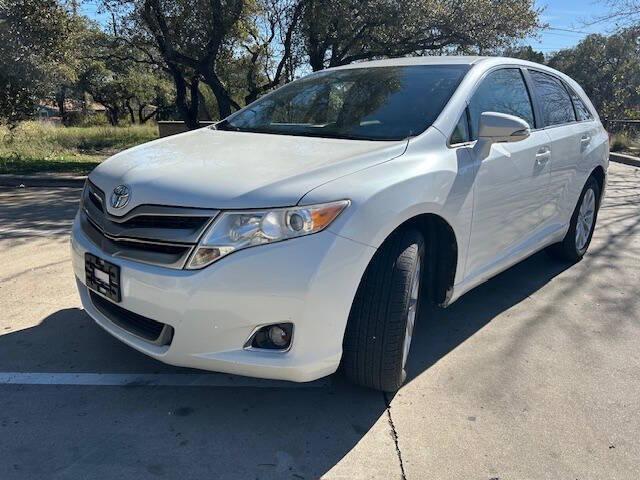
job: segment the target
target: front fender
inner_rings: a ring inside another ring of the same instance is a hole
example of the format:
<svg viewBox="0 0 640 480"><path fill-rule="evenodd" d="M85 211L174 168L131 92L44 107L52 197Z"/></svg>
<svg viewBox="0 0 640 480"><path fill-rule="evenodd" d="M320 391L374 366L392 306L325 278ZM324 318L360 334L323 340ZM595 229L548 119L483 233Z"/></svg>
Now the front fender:
<svg viewBox="0 0 640 480"><path fill-rule="evenodd" d="M301 204L319 203L342 198L349 198L353 204L329 227L332 232L363 244L378 248L392 232L405 222L421 214L435 214L444 219L452 228L458 245L458 266L455 283L459 282L464 271L473 210L473 181L477 170L466 148L447 148L442 141L440 149L423 143L413 146L411 142L404 156L335 180L312 190L302 199Z"/></svg>

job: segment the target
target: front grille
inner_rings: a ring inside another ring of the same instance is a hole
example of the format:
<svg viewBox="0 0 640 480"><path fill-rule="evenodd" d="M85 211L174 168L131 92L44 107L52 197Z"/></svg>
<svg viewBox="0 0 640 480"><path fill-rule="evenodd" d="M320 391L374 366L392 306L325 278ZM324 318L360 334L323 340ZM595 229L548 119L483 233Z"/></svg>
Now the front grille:
<svg viewBox="0 0 640 480"><path fill-rule="evenodd" d="M90 298L92 303L98 311L116 325L121 328L136 336L154 344L163 346L170 345L173 338L174 329L168 325L148 318L125 309L106 299L93 291L89 291Z"/></svg>
<svg viewBox="0 0 640 480"><path fill-rule="evenodd" d="M128 228L155 228L178 229L190 229L195 230L199 229L208 222L209 217L191 217L169 216L161 216L141 215L121 223Z"/></svg>
<svg viewBox="0 0 640 480"><path fill-rule="evenodd" d="M82 229L89 239L103 252L113 257L126 259L143 263L177 269L182 268L187 260L194 246L177 244L158 243L128 239L120 239L107 236L104 232L97 227L84 212L80 219Z"/></svg>
<svg viewBox="0 0 640 480"><path fill-rule="evenodd" d="M97 196L95 192L91 191L89 195L89 199L94 206L97 210L104 213L103 202L101 198Z"/></svg>
<svg viewBox="0 0 640 480"><path fill-rule="evenodd" d="M207 227L218 212L217 210L153 205L140 205L121 217L117 217L107 212L104 192L89 181L83 195L81 214L81 227L87 235L101 250L112 256L177 269L183 268L189 256Z"/></svg>

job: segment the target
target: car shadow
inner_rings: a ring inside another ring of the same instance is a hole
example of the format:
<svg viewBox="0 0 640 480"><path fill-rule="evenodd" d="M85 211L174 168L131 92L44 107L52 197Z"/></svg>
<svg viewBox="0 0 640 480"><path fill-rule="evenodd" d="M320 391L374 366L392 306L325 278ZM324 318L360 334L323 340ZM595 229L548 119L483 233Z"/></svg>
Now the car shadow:
<svg viewBox="0 0 640 480"><path fill-rule="evenodd" d="M55 187L47 188L24 188L0 187L0 217L2 221L0 225L0 239L26 240L36 236L46 236L51 239L67 240L74 216L78 208L79 199L81 192L80 188Z"/></svg>
<svg viewBox="0 0 640 480"><path fill-rule="evenodd" d="M90 471L97 479L118 472L125 478L177 478L186 474L191 478L317 478L325 474L353 478L345 456L363 455L361 464L377 474L399 468L387 416L388 396L350 385L338 373L325 382L282 387L282 381L255 387L231 388L138 386L117 387L83 386L2 385L0 419L4 438L14 439L0 451L0 478L33 478L50 471L62 478L85 478ZM38 326L0 336L0 372L194 373L194 370L166 366L123 345L102 330L80 309L65 309L48 316ZM502 312L526 298L567 268L538 254L474 290L447 309L423 308L408 365L408 382L422 374ZM367 458L361 450L368 441L388 446L389 457Z"/></svg>
<svg viewBox="0 0 640 480"><path fill-rule="evenodd" d="M242 388L166 387L135 384L123 387L40 385L0 385L0 478L174 478L291 478L400 476L387 406L390 396L350 385L338 374L325 381L289 388L277 382ZM14 332L0 331L0 372L107 373L191 373L195 371L166 366L132 350L105 333L80 309L64 309L47 316L38 326ZM448 309L423 308L416 329L408 365L408 385L419 377L499 316L508 323L509 317L503 313L534 295L568 267L540 253L517 265L465 295ZM554 282L552 295L545 293L545 300L519 328L520 337L530 334L531 323L541 329L557 315L552 304L562 302L590 276L602 276L608 270L614 276L617 268L638 253L632 240L640 231L637 183L640 173L630 170L609 180L610 195L601 210L596 237L580 273L567 272L567 281ZM6 224L15 231L10 239L28 238L33 230L62 231L62 219L71 217L78 192L52 192L51 205L58 204L63 212L56 221L46 205L30 214L17 203L2 204L11 215ZM628 305L614 297L605 284L596 293L605 315L608 308L624 313ZM514 338L512 349L518 350L520 338ZM612 321L610 329L620 328Z"/></svg>

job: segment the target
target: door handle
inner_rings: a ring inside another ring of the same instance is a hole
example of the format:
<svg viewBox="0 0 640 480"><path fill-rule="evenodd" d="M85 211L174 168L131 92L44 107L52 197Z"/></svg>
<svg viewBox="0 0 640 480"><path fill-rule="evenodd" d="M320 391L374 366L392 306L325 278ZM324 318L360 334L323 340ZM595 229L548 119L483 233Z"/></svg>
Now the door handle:
<svg viewBox="0 0 640 480"><path fill-rule="evenodd" d="M551 156L551 152L550 148L546 147L544 147L537 152L535 156L536 160L536 165L540 167L544 166L547 163Z"/></svg>
<svg viewBox="0 0 640 480"><path fill-rule="evenodd" d="M584 135L580 140L582 144L586 144L590 143L591 139L591 136L587 135Z"/></svg>

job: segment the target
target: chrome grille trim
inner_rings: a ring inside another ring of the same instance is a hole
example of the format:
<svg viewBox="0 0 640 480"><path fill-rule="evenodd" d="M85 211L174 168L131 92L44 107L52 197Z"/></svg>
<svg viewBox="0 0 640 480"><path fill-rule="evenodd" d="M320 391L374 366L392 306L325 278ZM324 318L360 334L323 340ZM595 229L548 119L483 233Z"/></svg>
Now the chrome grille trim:
<svg viewBox="0 0 640 480"><path fill-rule="evenodd" d="M87 186L83 193L81 208L81 227L94 244L110 255L144 263L176 269L182 269L200 239L219 212L218 210L154 205L140 205L121 217L113 216L106 211L105 194L91 182L87 182Z"/></svg>

